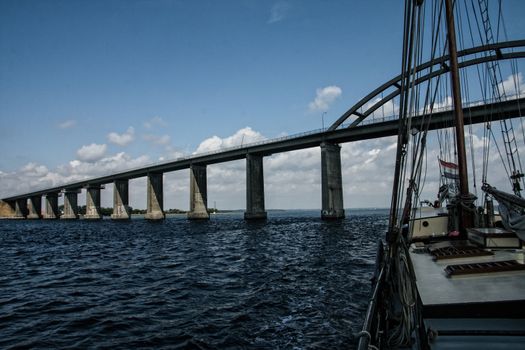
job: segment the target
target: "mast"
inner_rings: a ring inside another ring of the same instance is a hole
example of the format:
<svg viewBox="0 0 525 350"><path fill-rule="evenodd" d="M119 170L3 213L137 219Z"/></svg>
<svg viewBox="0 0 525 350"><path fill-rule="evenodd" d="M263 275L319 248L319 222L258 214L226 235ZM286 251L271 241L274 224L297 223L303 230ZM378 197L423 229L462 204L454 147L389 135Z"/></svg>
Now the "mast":
<svg viewBox="0 0 525 350"><path fill-rule="evenodd" d="M446 15L447 33L450 61L450 72L456 128L455 128L458 163L458 171L460 186L460 201L470 197L468 181L467 160L465 146L463 109L462 106L458 64L457 56L456 37L452 0L445 0ZM472 219L470 213L459 204L459 227L468 227L472 225Z"/></svg>

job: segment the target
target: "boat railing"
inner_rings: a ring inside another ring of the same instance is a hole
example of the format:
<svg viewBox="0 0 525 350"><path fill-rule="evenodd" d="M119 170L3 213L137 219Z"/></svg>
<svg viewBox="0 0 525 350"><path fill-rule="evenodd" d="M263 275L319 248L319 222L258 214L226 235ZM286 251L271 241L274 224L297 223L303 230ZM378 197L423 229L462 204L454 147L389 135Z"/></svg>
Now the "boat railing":
<svg viewBox="0 0 525 350"><path fill-rule="evenodd" d="M362 330L356 335L359 337L358 350L366 350L370 349L370 344L372 340L372 333L374 332L371 327L375 324L378 324L377 316L377 311L379 300L380 295L383 288L385 276L386 275L385 268L386 270L385 264L382 264L381 268L376 281L368 306Z"/></svg>
<svg viewBox="0 0 525 350"><path fill-rule="evenodd" d="M372 280L373 282L372 291L362 329L356 336L359 338L358 345L358 350L367 350L371 348L371 342L376 342L378 329L372 329L375 324L376 328L379 323L377 310L385 283L386 273L386 269L385 250L383 241L379 240L377 245L376 262L376 269Z"/></svg>

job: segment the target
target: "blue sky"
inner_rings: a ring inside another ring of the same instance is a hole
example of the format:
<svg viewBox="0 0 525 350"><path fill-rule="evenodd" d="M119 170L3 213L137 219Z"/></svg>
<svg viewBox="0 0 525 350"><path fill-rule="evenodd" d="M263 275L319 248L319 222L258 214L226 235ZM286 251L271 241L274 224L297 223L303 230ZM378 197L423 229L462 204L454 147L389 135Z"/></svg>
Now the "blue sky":
<svg viewBox="0 0 525 350"><path fill-rule="evenodd" d="M37 173L47 178L43 181L33 177L21 184L5 180L0 187L0 195L7 195L78 176L92 176L105 169L116 170L207 149L205 145L221 143L232 145L260 138L269 138L321 128L323 111L326 127L369 91L398 74L400 65L403 6L401 1L172 1L168 0L152 1L135 0L119 1L49 1L0 0L0 173L6 178L25 178L20 174ZM523 38L525 33L525 3L518 0L504 1L510 38ZM312 191L302 199L291 196L281 200L267 199L275 207L293 207L298 199L304 207L319 208L319 184L311 184ZM244 188L234 196L230 190L216 188L210 183L211 193L228 207L244 207ZM181 197L167 206L187 207L187 174L172 174ZM319 177L318 150L311 150L311 169L315 181ZM367 206L388 204L379 194ZM360 153L385 148L372 143ZM278 191L278 182L269 182L266 189ZM302 169L309 156L304 153L297 167ZM243 162L227 166L240 171L244 166ZM219 174L216 181L223 181L227 175ZM214 166L209 175L222 171ZM267 162L278 163L277 157Z"/></svg>
<svg viewBox="0 0 525 350"><path fill-rule="evenodd" d="M400 18L402 5L385 2L383 9L361 8L344 1L326 3L310 1L282 2L281 16L272 22L272 8L280 3L265 1L2 1L0 94L3 141L25 135L32 146L30 150L15 149L0 160L1 169L12 170L36 158L53 166L74 155L77 148L87 143L105 141L106 132L123 132L130 126L137 128L150 118L159 117L169 123L166 130L178 148L192 150L206 137L217 135L226 136L248 125L269 137L321 127L320 114L308 113L308 104L315 96L316 88L332 85L340 86L345 93L326 116L327 122L334 119L359 97L395 73L398 66L400 24L386 18ZM55 127L66 120L76 120L76 128L62 132Z"/></svg>

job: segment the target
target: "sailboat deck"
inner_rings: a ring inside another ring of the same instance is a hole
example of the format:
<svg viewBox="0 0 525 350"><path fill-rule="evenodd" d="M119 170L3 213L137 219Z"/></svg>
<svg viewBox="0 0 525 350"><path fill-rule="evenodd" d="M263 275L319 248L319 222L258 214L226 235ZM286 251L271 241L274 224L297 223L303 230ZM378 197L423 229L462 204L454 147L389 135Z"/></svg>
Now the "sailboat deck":
<svg viewBox="0 0 525 350"><path fill-rule="evenodd" d="M435 332L435 337L431 342L431 350L473 349L480 350L511 349L522 349L525 341L525 320L521 319L469 319L425 319L425 327Z"/></svg>
<svg viewBox="0 0 525 350"><path fill-rule="evenodd" d="M412 260L417 280L417 286L423 306L439 305L499 302L525 301L525 271L479 274L454 278L448 278L445 271L446 265L493 261L516 260L523 260L523 252L497 251L491 256L466 258L434 262L431 255L411 252L410 256Z"/></svg>

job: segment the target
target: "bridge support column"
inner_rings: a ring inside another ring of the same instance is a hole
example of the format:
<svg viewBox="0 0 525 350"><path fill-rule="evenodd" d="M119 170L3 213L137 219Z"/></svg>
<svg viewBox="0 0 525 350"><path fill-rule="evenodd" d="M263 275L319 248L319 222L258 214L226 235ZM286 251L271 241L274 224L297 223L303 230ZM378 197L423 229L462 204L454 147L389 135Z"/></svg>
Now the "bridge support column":
<svg viewBox="0 0 525 350"><path fill-rule="evenodd" d="M40 219L42 218L41 211L42 211L41 206L42 205L41 196L31 196L29 202L29 213L27 217L29 219Z"/></svg>
<svg viewBox="0 0 525 350"><path fill-rule="evenodd" d="M17 199L12 205L14 210L14 214L13 218L16 219L25 219L28 215L28 211L27 198L22 198L24 199Z"/></svg>
<svg viewBox="0 0 525 350"><path fill-rule="evenodd" d="M342 180L341 163L341 158L340 153L341 147L337 144L323 143L321 145L321 160L322 174L321 178L322 184L322 205L321 218L324 220L328 220L341 219L345 217L343 202Z"/></svg>
<svg viewBox="0 0 525 350"><path fill-rule="evenodd" d="M44 219L59 219L58 198L59 194L57 193L47 193L45 197L45 201L46 207L44 217Z"/></svg>
<svg viewBox="0 0 525 350"><path fill-rule="evenodd" d="M100 204L100 199L101 189L105 187L101 186L88 186L86 189L86 213L83 219L93 220L97 220L102 219Z"/></svg>
<svg viewBox="0 0 525 350"><path fill-rule="evenodd" d="M264 187L263 162L263 155L256 155L248 154L246 158L246 211L244 214L244 220L263 220L267 218L267 214L265 210Z"/></svg>
<svg viewBox="0 0 525 350"><path fill-rule="evenodd" d="M113 212L111 218L116 220L129 219L131 218L131 215L129 205L129 180L115 180L114 183L113 208Z"/></svg>
<svg viewBox="0 0 525 350"><path fill-rule="evenodd" d="M147 212L144 219L153 220L161 220L165 218L165 215L163 211L163 173L149 173L147 177Z"/></svg>
<svg viewBox="0 0 525 350"><path fill-rule="evenodd" d="M205 220L209 219L209 214L207 208L207 178L206 165L190 165L190 210L187 215L187 218L191 220Z"/></svg>
<svg viewBox="0 0 525 350"><path fill-rule="evenodd" d="M63 213L59 219L78 219L78 194L81 190L64 190L64 206Z"/></svg>

